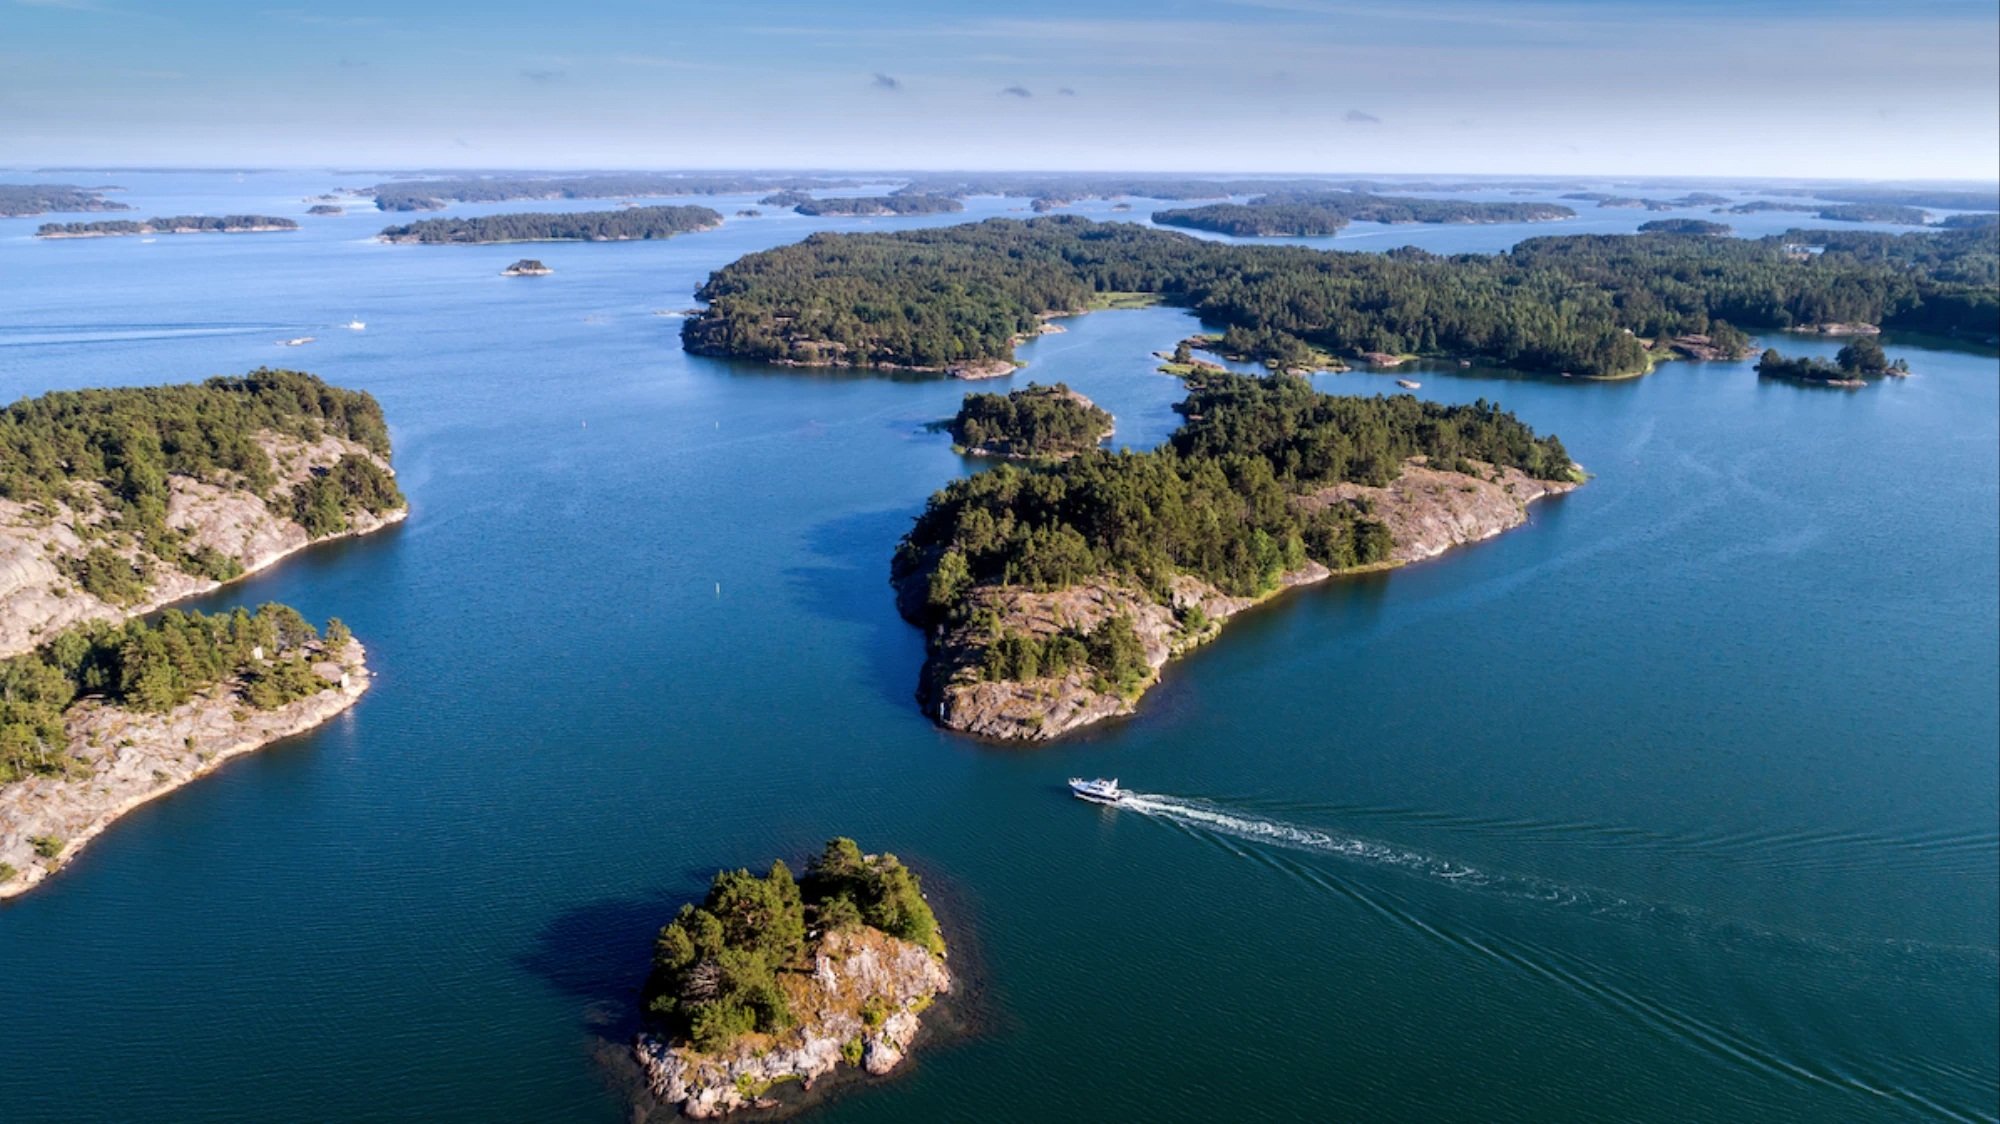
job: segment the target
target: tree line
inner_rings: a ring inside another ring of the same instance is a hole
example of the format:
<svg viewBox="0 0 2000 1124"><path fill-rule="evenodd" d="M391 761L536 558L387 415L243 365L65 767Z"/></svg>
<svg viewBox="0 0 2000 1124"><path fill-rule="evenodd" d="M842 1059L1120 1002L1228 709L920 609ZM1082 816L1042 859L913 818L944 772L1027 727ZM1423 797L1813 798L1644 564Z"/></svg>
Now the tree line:
<svg viewBox="0 0 2000 1124"><path fill-rule="evenodd" d="M615 173L560 177L472 177L386 182L367 189L381 211L424 211L444 209L450 202L500 202L504 201L733 194L774 189L836 188L854 186L854 180L810 177L788 177L662 173Z"/></svg>
<svg viewBox="0 0 2000 1124"><path fill-rule="evenodd" d="M66 630L32 652L0 660L0 784L32 775L62 775L78 769L64 730L64 714L78 702L89 697L137 711L162 714L219 684L232 681L243 701L259 709L274 709L332 686L312 669L313 662L344 649L351 635L337 619L329 622L325 638L293 608L272 603L255 610L209 615L168 610L155 620L133 619L117 625L101 622Z"/></svg>
<svg viewBox="0 0 2000 1124"><path fill-rule="evenodd" d="M131 210L127 204L103 198L102 189L84 188L68 184L0 184L0 217L13 217L55 212L94 212Z"/></svg>
<svg viewBox="0 0 2000 1124"><path fill-rule="evenodd" d="M379 236L389 242L434 244L453 243L469 244L535 241L597 241L662 239L689 232L712 229L724 222L720 213L703 206L656 206L592 212L534 212L424 220L385 228Z"/></svg>
<svg viewBox="0 0 2000 1124"><path fill-rule="evenodd" d="M1240 236L1330 236L1354 221L1385 223L1490 223L1544 221L1575 216L1575 212L1567 206L1535 202L1482 202L1391 197L1355 192L1271 193L1244 204L1228 203L1153 212L1154 223Z"/></svg>
<svg viewBox="0 0 2000 1124"><path fill-rule="evenodd" d="M263 215L227 215L223 216L182 215L150 218L143 221L117 220L41 224L36 236L53 238L68 237L139 235L154 234L266 232L296 230L300 225L293 219Z"/></svg>
<svg viewBox="0 0 2000 1124"><path fill-rule="evenodd" d="M889 216L962 212L964 204L957 198L942 195L898 193L884 196L843 196L807 199L793 204L798 213L811 216Z"/></svg>
<svg viewBox="0 0 2000 1124"><path fill-rule="evenodd" d="M1097 292L1146 292L1190 308L1212 323L1257 334L1279 349L1288 340L1342 356L1368 352L1470 358L1526 370L1614 376L1647 369L1646 339L1704 334L1715 320L1757 329L1847 321L1986 337L2000 318L2000 253L1993 228L1896 235L1856 231L1796 231L1760 240L1693 238L1669 234L1557 236L1525 240L1508 253L1444 257L1409 247L1384 253L1338 252L1299 247L1219 244L1128 224L1054 216L898 232L814 235L799 243L749 255L713 273L696 295L709 306L683 323L683 341L691 352L770 360L819 361L831 350L852 363L927 366L1008 358L1016 342L1037 332L1041 313L1085 310Z"/></svg>

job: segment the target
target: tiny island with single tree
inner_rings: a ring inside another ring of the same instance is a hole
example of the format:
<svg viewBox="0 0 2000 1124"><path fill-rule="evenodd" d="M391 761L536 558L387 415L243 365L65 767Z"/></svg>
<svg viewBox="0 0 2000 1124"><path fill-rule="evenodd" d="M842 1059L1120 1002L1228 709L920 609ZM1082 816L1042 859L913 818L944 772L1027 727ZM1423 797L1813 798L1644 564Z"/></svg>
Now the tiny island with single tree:
<svg viewBox="0 0 2000 1124"><path fill-rule="evenodd" d="M785 863L777 860L763 877L744 869L717 872L701 904L686 904L656 938L651 975L642 992L645 1027L633 1049L654 1097L699 1120L741 1109L778 1107L776 1094L806 1090L844 1064L877 1076L895 1068L910 1047L925 1009L952 987L943 935L916 875L891 854L865 854L852 839L830 840L796 881Z"/></svg>
<svg viewBox="0 0 2000 1124"><path fill-rule="evenodd" d="M1068 458L1098 447L1114 433L1114 417L1062 382L1052 386L1030 383L1027 387L1002 394L968 394L949 426L955 445L969 455L1023 460Z"/></svg>

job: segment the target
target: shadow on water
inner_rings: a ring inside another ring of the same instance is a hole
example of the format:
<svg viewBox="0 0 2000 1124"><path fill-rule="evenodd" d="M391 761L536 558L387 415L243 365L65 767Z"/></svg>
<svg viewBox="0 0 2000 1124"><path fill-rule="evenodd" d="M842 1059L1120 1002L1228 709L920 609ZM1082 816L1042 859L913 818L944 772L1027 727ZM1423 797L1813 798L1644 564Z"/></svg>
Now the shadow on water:
<svg viewBox="0 0 2000 1124"><path fill-rule="evenodd" d="M895 593L889 582L889 564L897 542L908 528L914 512L900 507L839 517L819 524L806 531L807 549L817 563L789 567L783 572L797 602L806 610L828 620L864 629L866 635L858 651L865 653L869 683L887 700L898 707L912 706L923 656L923 639L919 630L905 622L895 609Z"/></svg>
<svg viewBox="0 0 2000 1124"><path fill-rule="evenodd" d="M688 867L650 896L614 898L581 905L558 914L537 934L529 948L515 957L517 966L567 995L583 1001L581 1023L593 1034L625 1040L638 1029L637 1000L650 966L654 938L662 926L671 921L683 902L699 902L714 871Z"/></svg>

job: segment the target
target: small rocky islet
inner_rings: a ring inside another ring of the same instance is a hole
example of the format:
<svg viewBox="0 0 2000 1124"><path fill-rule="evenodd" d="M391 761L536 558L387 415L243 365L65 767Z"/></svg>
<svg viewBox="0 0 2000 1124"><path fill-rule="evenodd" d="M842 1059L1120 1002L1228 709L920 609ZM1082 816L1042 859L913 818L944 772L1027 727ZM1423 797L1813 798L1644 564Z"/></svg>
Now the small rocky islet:
<svg viewBox="0 0 2000 1124"><path fill-rule="evenodd" d="M807 864L800 878L779 860L762 877L744 869L717 872L702 902L686 904L659 932L641 1006L645 1025L632 1046L651 1099L697 1120L745 1109L772 1108L807 1091L845 1065L879 1077L903 1061L933 1000L952 990L945 940L916 875L891 854L865 854L851 838L835 838Z"/></svg>

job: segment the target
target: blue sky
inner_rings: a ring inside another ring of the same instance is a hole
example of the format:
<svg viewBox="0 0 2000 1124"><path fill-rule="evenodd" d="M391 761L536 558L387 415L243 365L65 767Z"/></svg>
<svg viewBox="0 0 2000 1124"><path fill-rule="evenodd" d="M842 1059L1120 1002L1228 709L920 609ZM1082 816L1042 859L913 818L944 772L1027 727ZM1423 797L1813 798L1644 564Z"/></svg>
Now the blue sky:
<svg viewBox="0 0 2000 1124"><path fill-rule="evenodd" d="M2000 19L1993 1L1583 0L1357 2L1353 0L1030 0L1002 5L955 2L540 3L350 0L264 4L202 0L0 0L0 162L458 166L1087 168L1211 171L1574 172L1930 178L1995 176L2000 157Z"/></svg>

